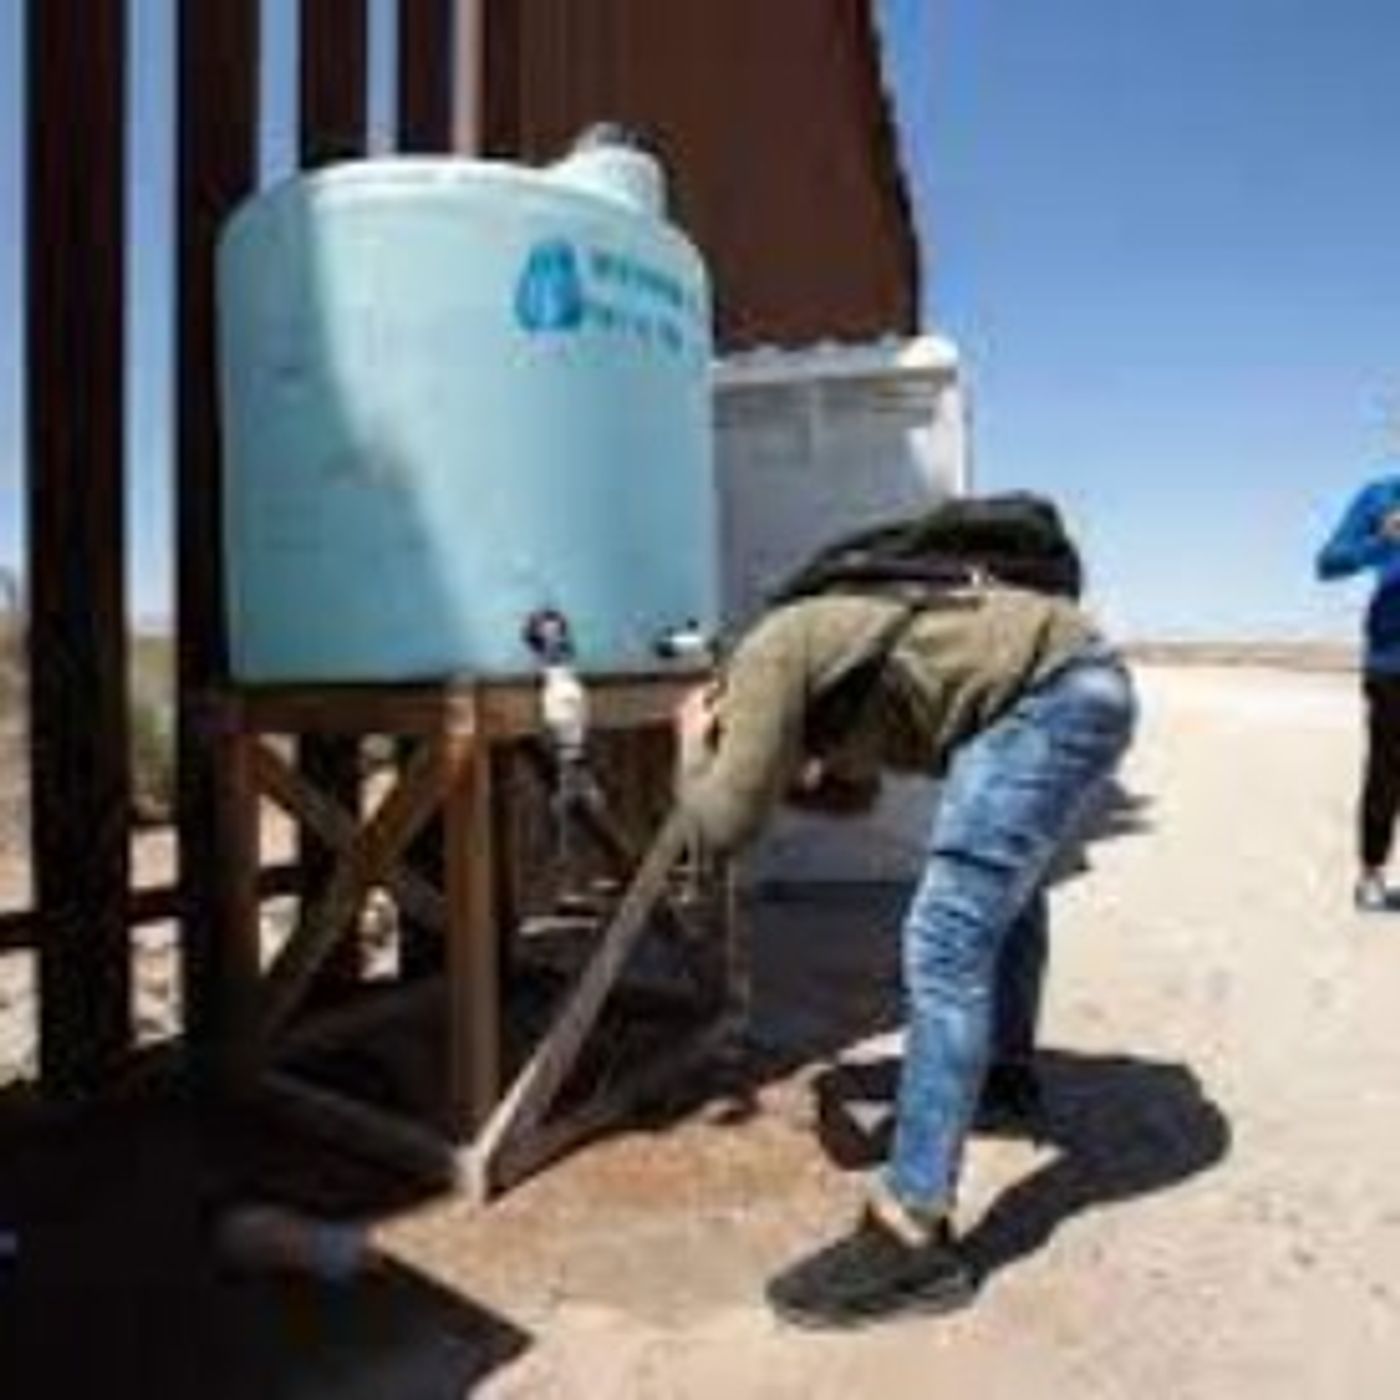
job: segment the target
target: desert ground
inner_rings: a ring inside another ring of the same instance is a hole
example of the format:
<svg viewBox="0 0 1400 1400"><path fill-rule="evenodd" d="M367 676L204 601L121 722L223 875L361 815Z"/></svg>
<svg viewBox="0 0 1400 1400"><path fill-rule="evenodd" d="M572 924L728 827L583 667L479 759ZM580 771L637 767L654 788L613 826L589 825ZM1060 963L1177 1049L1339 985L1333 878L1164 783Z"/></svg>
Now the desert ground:
<svg viewBox="0 0 1400 1400"><path fill-rule="evenodd" d="M1352 676L1278 669L1149 664L1138 669L1145 719L1114 806L1086 853L1090 866L1060 883L1045 1035L1052 1126L1048 1143L973 1141L959 1221L984 1278L976 1304L955 1316L904 1320L856 1334L815 1335L784 1328L763 1307L764 1278L849 1220L878 1147L898 1026L893 934L899 900L866 890L764 903L752 911L757 1009L746 1058L703 1077L637 1124L573 1155L478 1215L449 1200L393 1216L377 1237L392 1272L506 1327L513 1341L467 1367L472 1331L430 1320L397 1331L368 1305L373 1276L354 1286L357 1335L393 1337L356 1367L310 1364L277 1395L645 1398L649 1400L977 1396L981 1400L1383 1400L1400 1387L1400 914L1356 915L1348 903L1360 709Z"/></svg>
<svg viewBox="0 0 1400 1400"><path fill-rule="evenodd" d="M854 1336L815 1337L786 1329L766 1316L759 1293L766 1274L848 1219L861 1179L822 1146L820 1096L831 1060L870 1055L809 1024L773 1029L826 1050L760 1087L758 1116L731 1127L715 1108L662 1133L626 1135L574 1158L452 1236L452 1258L438 1248L445 1209L402 1224L390 1247L528 1329L536 1343L483 1387L484 1396L695 1397L1134 1397L1381 1399L1400 1386L1400 916L1357 917L1348 906L1353 795L1359 751L1354 681L1344 676L1253 670L1141 668L1144 727L1122 783L1129 798L1118 832L1090 846L1091 870L1061 887L1046 1028L1057 1144L974 1143L961 1221L989 1275L974 1308L951 1318L910 1320ZM819 1023L853 964L883 957L852 948L886 939L888 922L847 907L769 910L768 925L787 958L807 960L808 1014Z"/></svg>

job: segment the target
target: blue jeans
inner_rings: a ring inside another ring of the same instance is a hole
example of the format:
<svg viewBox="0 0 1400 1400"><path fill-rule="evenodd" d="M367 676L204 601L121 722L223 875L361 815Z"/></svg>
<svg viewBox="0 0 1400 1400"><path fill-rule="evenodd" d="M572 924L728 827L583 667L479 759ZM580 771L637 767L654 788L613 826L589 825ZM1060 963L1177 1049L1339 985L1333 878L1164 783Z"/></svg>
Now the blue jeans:
<svg viewBox="0 0 1400 1400"><path fill-rule="evenodd" d="M952 1208L966 1138L990 1056L1021 1059L1030 1053L1044 961L1046 927L1044 881L1052 860L1127 747L1135 724L1136 705L1129 675L1112 653L1095 646L1028 689L1006 713L959 749L950 765L933 823L928 861L906 916L902 936L908 1027L887 1185L899 1201L918 1211L940 1211Z"/></svg>
<svg viewBox="0 0 1400 1400"><path fill-rule="evenodd" d="M1025 1065L1034 1054L1048 951L1048 901L1043 885L1033 891L1005 934L997 964L992 999L991 1063Z"/></svg>

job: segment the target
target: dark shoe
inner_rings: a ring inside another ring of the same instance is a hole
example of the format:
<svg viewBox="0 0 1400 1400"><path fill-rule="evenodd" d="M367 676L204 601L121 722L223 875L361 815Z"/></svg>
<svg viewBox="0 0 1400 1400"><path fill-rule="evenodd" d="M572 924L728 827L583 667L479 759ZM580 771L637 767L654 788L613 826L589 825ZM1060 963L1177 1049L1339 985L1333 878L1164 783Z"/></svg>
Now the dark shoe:
<svg viewBox="0 0 1400 1400"><path fill-rule="evenodd" d="M1048 1117L1040 1078L1031 1065L1002 1063L991 1066L986 1075L973 1124L973 1131L986 1136L1023 1137L1039 1143L1048 1137Z"/></svg>
<svg viewBox="0 0 1400 1400"><path fill-rule="evenodd" d="M910 1245L868 1210L852 1233L785 1270L768 1284L767 1295L773 1310L787 1322L806 1328L851 1328L903 1314L947 1312L968 1304L976 1294L972 1270L957 1249L947 1224L942 1224L925 1244Z"/></svg>
<svg viewBox="0 0 1400 1400"><path fill-rule="evenodd" d="M1354 906L1359 912L1368 913L1386 912L1393 907L1389 892L1382 878L1375 874L1366 874L1359 878L1354 888L1353 895Z"/></svg>

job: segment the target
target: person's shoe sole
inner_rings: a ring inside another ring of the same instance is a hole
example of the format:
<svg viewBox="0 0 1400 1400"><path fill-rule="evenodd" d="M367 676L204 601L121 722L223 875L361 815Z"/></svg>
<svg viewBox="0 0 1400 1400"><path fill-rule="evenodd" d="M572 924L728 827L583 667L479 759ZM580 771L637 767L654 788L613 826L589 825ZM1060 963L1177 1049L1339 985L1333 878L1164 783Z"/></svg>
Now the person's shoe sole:
<svg viewBox="0 0 1400 1400"><path fill-rule="evenodd" d="M831 1315L814 1313L793 1307L769 1295L767 1300L772 1311L783 1323L807 1331L851 1331L904 1318L945 1314L960 1310L974 1302L977 1292L976 1282L970 1278L942 1281L937 1285L902 1295L897 1303L879 1310L847 1312Z"/></svg>

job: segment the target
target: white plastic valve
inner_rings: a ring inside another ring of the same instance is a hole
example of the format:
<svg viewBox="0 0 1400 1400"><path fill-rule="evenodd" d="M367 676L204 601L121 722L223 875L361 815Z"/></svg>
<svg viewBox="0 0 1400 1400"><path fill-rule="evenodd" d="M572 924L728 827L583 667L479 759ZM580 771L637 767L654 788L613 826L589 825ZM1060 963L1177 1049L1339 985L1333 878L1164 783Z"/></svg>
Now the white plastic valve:
<svg viewBox="0 0 1400 1400"><path fill-rule="evenodd" d="M577 755L584 748L588 726L588 701L585 688L576 673L568 666L555 664L544 667L541 697L541 712L543 722L558 749L567 755Z"/></svg>

